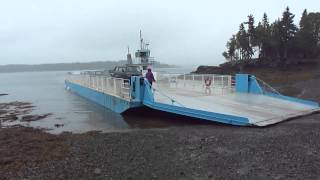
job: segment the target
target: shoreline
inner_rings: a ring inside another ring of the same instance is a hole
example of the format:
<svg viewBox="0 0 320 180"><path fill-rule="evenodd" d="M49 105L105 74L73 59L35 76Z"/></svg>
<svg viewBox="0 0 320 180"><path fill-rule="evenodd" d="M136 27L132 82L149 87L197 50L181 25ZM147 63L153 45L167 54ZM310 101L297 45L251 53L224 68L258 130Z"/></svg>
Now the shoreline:
<svg viewBox="0 0 320 180"><path fill-rule="evenodd" d="M174 127L158 129L143 129L138 131L105 133L89 132L81 134L63 133L59 135L53 135L37 130L21 127L14 129L2 129L0 133L5 133L8 137L12 132L20 143L13 143L9 136L5 141L15 145L9 149L19 146L19 151L15 151L8 155L4 162L0 161L2 167L8 167L5 172L0 172L4 179L37 178L44 179L48 178L69 179L77 179L81 178L88 179L96 178L101 179L109 178L120 179L186 179L208 179L225 178L229 179L268 178L290 178L315 179L320 177L319 165L320 156L319 151L320 145L319 141L320 135L320 113L296 119L265 128L205 125L194 127ZM1 137L0 142L3 152L4 143ZM21 166L11 166L10 163L17 164ZM0 154L2 161L4 155Z"/></svg>
<svg viewBox="0 0 320 180"><path fill-rule="evenodd" d="M0 179L112 179L249 179L253 178L272 179L316 179L320 177L320 151L320 114L313 115L297 118L271 126L265 128L232 126L220 124L204 124L193 126L165 127L146 129L140 129L132 131L110 132L105 133L94 131L78 134L67 132L56 135L47 133L42 130L28 127L14 126L0 129ZM320 78L305 80L288 85L297 89L296 96L320 102ZM2 121L6 116L10 120L16 112L18 121L27 114L32 115L32 104L25 102L14 102L5 114L3 108L0 114ZM9 107L7 104L0 103L1 107ZM35 119L43 115L34 115Z"/></svg>

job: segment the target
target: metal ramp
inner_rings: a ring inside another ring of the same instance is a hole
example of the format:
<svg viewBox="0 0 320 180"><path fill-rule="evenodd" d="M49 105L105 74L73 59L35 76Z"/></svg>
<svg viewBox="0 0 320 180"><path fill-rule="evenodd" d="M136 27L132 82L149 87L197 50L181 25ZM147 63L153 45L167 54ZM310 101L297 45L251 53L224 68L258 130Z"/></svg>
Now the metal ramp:
<svg viewBox="0 0 320 180"><path fill-rule="evenodd" d="M253 76L248 76L249 86L249 92L241 92L241 87L247 83L241 82L241 77L235 80L232 76L218 75L170 75L162 75L157 77L157 82L151 89L147 87L145 96L144 104L152 108L164 111L208 120L237 125L245 125L266 126L292 118L313 113L320 110L318 103L284 96L276 92L269 86L262 82L260 82ZM145 98L149 95L149 98Z"/></svg>

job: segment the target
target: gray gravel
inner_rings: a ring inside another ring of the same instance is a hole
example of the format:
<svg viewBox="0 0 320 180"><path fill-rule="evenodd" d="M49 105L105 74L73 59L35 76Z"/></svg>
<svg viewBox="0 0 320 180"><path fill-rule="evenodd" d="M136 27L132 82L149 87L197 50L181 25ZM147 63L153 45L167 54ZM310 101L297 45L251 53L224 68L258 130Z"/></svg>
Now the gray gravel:
<svg viewBox="0 0 320 180"><path fill-rule="evenodd" d="M65 134L65 139L71 147L71 154L61 161L51 161L40 164L27 165L27 168L10 177L30 179L258 179L320 179L320 113L310 116L289 121L265 128L255 128L224 126L215 124L195 127L180 127L164 129L138 130L130 132L101 134L92 132L78 135Z"/></svg>

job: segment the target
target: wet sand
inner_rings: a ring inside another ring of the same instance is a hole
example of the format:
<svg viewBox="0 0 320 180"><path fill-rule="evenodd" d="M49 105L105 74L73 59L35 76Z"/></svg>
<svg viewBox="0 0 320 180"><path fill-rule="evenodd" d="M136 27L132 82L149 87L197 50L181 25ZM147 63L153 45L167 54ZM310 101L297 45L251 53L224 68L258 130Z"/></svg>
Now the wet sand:
<svg viewBox="0 0 320 180"><path fill-rule="evenodd" d="M308 116L299 118L288 121L264 128L240 127L211 123L193 126L167 127L152 129L145 129L106 133L92 132L81 134L64 133L59 135L51 135L36 129L16 127L0 129L0 179L320 179L320 113ZM291 85L299 90L298 96L318 101L320 97L320 78L298 83Z"/></svg>

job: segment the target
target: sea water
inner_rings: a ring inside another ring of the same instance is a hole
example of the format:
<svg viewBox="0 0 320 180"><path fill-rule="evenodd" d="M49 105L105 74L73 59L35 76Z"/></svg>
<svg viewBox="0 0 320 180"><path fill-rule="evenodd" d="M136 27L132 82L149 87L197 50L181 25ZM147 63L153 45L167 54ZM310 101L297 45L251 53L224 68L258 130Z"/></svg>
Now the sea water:
<svg viewBox="0 0 320 180"><path fill-rule="evenodd" d="M7 96L0 96L0 103L4 102L21 101L30 102L35 106L30 114L42 114L51 113L53 114L41 120L25 123L22 125L49 129L49 132L54 133L59 133L65 131L70 131L76 133L78 133L95 130L100 131L115 131L139 128L147 128L162 127L180 125L187 125L186 121L176 120L176 119L161 113L154 117L154 112L149 113L150 109L142 109L139 113L131 112L124 115L116 113L65 89L64 80L67 71L48 71L46 72L30 72L8 73L0 73L0 93L7 93ZM166 69L161 69L162 72L181 73L188 73L194 69L188 68L168 68ZM59 127L54 126L57 124L64 125Z"/></svg>

